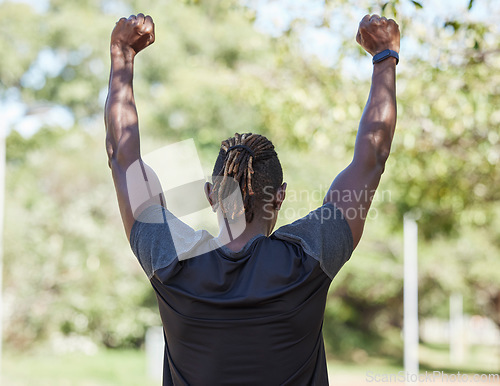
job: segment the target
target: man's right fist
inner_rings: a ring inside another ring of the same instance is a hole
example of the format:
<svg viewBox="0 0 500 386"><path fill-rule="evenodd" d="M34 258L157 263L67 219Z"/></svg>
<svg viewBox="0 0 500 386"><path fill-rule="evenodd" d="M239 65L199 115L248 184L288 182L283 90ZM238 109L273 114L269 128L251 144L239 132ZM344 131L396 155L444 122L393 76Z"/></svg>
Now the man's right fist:
<svg viewBox="0 0 500 386"><path fill-rule="evenodd" d="M386 49L390 49L399 53L400 47L400 34L398 24L393 19L389 19L375 15L366 15L360 22L356 38L356 41L369 53L373 56Z"/></svg>
<svg viewBox="0 0 500 386"><path fill-rule="evenodd" d="M136 16L132 15L127 19L122 17L116 24L111 35L111 48L119 48L122 52L132 54L133 56L154 42L155 38L153 18L140 13Z"/></svg>

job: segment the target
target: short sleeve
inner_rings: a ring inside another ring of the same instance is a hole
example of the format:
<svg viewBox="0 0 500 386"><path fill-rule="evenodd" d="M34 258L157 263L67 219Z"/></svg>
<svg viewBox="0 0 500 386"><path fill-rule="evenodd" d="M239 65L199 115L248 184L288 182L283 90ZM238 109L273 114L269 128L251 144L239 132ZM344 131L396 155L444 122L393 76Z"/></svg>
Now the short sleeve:
<svg viewBox="0 0 500 386"><path fill-rule="evenodd" d="M168 211L160 205L154 205L145 209L136 220L131 230L130 239L131 248L149 279L153 276L155 270L167 266L173 262L177 256L172 238L166 218Z"/></svg>
<svg viewBox="0 0 500 386"><path fill-rule="evenodd" d="M301 218L290 224L281 227L273 233L276 238L298 244L302 247L305 253L320 262L320 265L324 272L332 279L349 259L353 251L353 239L351 230L341 211L331 203L327 203Z"/></svg>
<svg viewBox="0 0 500 386"><path fill-rule="evenodd" d="M211 243L208 243L213 238L207 231L196 231L176 217L167 209L159 205L152 205L144 210L139 216L133 225L130 236L130 240L131 248L149 279L152 277L157 270L167 267L174 263L200 255L213 248Z"/></svg>

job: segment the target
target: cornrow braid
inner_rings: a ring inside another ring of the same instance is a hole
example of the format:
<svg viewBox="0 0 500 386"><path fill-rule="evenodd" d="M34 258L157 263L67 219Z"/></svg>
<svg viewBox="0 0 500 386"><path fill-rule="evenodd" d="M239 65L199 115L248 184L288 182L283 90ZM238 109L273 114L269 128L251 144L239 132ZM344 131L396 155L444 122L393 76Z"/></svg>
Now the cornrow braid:
<svg viewBox="0 0 500 386"><path fill-rule="evenodd" d="M225 218L233 220L244 212L246 217L246 222L249 223L253 220L255 212L255 202L262 201L265 197L265 187L272 186L274 193L282 182L283 175L279 160L273 144L265 137L259 134L247 133L242 134L236 133L234 137L222 141L220 151L213 170L214 184L214 192ZM231 179L238 183L241 191L243 208L239 207L236 202L230 200L224 201L234 190Z"/></svg>

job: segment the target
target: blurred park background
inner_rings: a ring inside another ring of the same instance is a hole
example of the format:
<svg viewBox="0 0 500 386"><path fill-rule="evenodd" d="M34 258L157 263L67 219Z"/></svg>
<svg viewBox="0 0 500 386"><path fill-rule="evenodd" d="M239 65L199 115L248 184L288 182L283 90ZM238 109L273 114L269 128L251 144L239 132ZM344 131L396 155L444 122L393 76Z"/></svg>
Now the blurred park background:
<svg viewBox="0 0 500 386"><path fill-rule="evenodd" d="M324 331L332 383L364 381L366 372L397 372L403 367L403 217L406 213L418 219L420 354L420 369L450 372L495 373L500 372L500 172L500 4L497 0L392 1L344 0L96 0L74 1L58 0L0 1L0 129L6 140L5 220L3 242L3 347L1 381L6 385L133 385L160 384L146 375L145 334L150 327L161 325L154 293L128 245L119 215L104 145L103 113L109 70L109 36L116 20L140 12L151 15L156 23L156 43L136 58L135 89L144 153L180 140L194 138L205 173L210 174L221 141L237 132L259 132L271 138L282 161L289 192L278 225L288 223L318 206L332 179L350 162L358 123L369 92L372 59L355 44L356 25L367 12L396 18L402 32L401 61L397 68L398 122L393 148L360 245L333 282L326 309ZM458 355L450 355L450 297L462 308Z"/></svg>

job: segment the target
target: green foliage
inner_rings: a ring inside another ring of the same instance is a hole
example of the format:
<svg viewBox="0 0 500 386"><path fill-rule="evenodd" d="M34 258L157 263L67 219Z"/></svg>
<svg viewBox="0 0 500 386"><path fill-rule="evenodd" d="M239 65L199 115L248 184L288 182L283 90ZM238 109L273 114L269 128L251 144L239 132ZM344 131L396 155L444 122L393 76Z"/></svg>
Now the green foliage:
<svg viewBox="0 0 500 386"><path fill-rule="evenodd" d="M15 131L9 136L7 144L9 175L7 182L7 198L5 239L9 240L5 246L5 297L8 301L6 311L10 321L5 331L6 340L20 348L30 345L34 339L50 338L58 333L65 334L89 335L95 340L111 347L141 344L146 326L158 323L158 317L152 310L152 291L144 285L144 275L133 259L125 243L115 243L120 239L124 239L122 227L116 215L117 207L106 164L106 160L96 136L74 128L70 132L42 130L24 143L24 158L22 153L23 141Z"/></svg>
<svg viewBox="0 0 500 386"><path fill-rule="evenodd" d="M144 153L173 141L194 137L207 170L211 169L220 141L236 132L253 131L268 135L277 146L291 190L325 190L335 176L351 159L357 127L369 89L369 79L345 75L348 65L364 66L359 49L353 45L353 31L335 30L342 40L338 63L331 69L300 50L300 34L308 20L294 21L280 36L270 37L254 31L255 12L233 0L187 0L182 2L104 1L69 2L52 0L48 10L41 15L25 4L0 2L0 35L9 54L0 58L1 85L0 98L5 101L9 91L17 90L27 107L63 105L75 116L75 126L68 130L47 126L29 139L12 130L7 140L7 181L4 278L6 310L5 336L8 344L22 349L58 335L84 335L108 347L141 345L146 327L159 323L154 296L124 237L105 153L102 114L108 74L108 39L115 21L125 13L145 12L152 15L156 23L157 42L137 58L135 82ZM329 349L342 354L359 346L370 353L379 352L381 339L391 342L382 351L395 356L400 348L399 333L402 317L402 217L408 211L420 216L420 314L447 317L449 293L462 292L467 312L487 314L500 324L499 249L500 245L497 165L500 159L499 113L500 91L498 30L493 25L464 18L428 25L417 18L423 3L410 1L373 2L361 0L354 5L349 1L325 2L324 13L312 28L326 28L333 14L351 15L359 9L396 16L404 35L419 43L423 57L405 51L398 69L398 126L393 150L379 191L391 193L374 202L362 243L334 282L325 316L325 335ZM321 197L302 201L289 196L281 212L319 205ZM286 217L280 223L295 219Z"/></svg>

